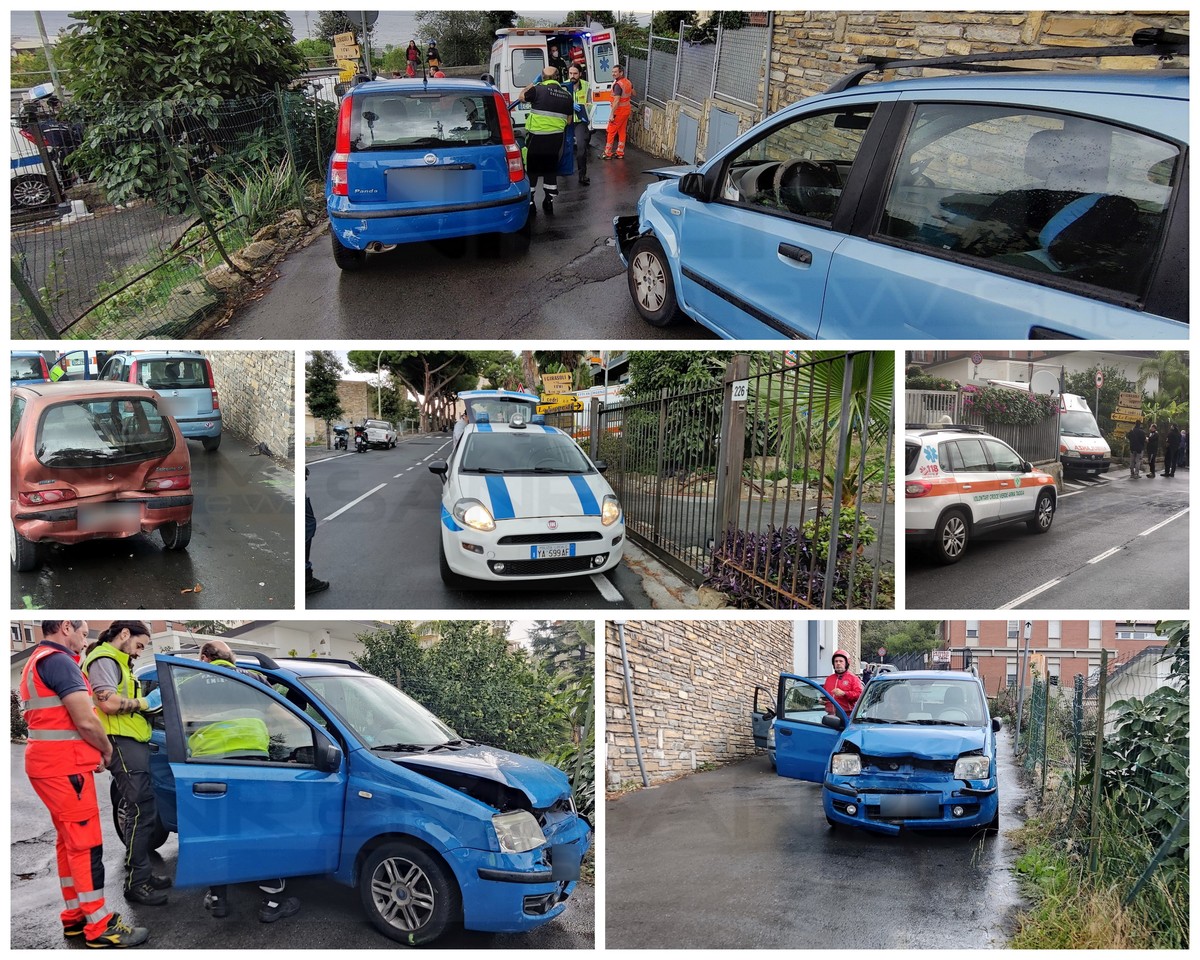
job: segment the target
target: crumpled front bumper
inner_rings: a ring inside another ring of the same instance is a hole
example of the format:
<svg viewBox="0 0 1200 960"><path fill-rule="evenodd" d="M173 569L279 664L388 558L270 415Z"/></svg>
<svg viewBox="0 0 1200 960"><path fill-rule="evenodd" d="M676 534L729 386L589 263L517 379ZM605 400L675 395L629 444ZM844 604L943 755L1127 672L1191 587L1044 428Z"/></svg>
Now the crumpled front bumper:
<svg viewBox="0 0 1200 960"><path fill-rule="evenodd" d="M823 785L823 807L828 818L835 822L876 832L894 835L907 828L924 830L965 829L985 826L994 819L998 806L998 791L995 778L985 781L962 781L949 776L929 775L909 777L899 784L896 777L881 778L869 776L839 777L828 775ZM927 816L924 811L918 816L884 813L888 804L906 804L936 804L936 816ZM954 807L962 807L963 815L954 816ZM856 809L854 813L847 812L850 805Z"/></svg>

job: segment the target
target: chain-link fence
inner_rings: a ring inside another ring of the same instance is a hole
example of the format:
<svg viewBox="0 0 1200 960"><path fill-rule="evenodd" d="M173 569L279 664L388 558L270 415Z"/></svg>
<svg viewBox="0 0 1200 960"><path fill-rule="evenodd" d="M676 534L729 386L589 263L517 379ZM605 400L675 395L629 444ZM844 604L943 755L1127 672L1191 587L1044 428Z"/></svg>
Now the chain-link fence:
<svg viewBox="0 0 1200 960"><path fill-rule="evenodd" d="M260 230L285 210L305 208L304 182L321 176L331 150L336 106L316 92L280 92L214 104L203 102L118 103L90 112L73 106L60 117L26 117L13 132L13 156L22 162L26 188L11 220L12 334L15 338L48 337L128 338L185 336L196 323L219 309L257 261L270 255L270 245L247 249ZM305 228L299 213L289 229L295 235Z"/></svg>

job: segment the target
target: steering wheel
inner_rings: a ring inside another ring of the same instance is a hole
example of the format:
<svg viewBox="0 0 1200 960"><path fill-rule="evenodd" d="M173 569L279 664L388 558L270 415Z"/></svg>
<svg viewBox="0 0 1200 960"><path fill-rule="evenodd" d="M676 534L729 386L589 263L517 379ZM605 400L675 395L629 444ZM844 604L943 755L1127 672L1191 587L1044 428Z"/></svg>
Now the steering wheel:
<svg viewBox="0 0 1200 960"><path fill-rule="evenodd" d="M810 204L806 202L806 192L812 188L840 188L841 184L836 172L815 161L807 159L794 159L780 164L775 173L774 192L781 207L798 214L811 214Z"/></svg>

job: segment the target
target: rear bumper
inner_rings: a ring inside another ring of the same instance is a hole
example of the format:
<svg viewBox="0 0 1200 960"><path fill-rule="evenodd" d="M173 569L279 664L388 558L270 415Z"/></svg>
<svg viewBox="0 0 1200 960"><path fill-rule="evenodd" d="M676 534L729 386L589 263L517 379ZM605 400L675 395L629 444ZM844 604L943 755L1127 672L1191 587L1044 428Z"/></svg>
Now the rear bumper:
<svg viewBox="0 0 1200 960"><path fill-rule="evenodd" d="M220 436L222 431L222 424L220 412L214 412L213 416L186 420L177 419L176 422L183 436L188 439L211 438Z"/></svg>
<svg viewBox="0 0 1200 960"><path fill-rule="evenodd" d="M362 204L328 203L327 210L333 231L342 245L350 249L361 250L371 243L396 244L463 237L489 233L514 233L525 227L529 214L529 190L527 180L496 198L482 201L421 207L396 207L383 204Z"/></svg>
<svg viewBox="0 0 1200 960"><path fill-rule="evenodd" d="M72 544L94 539L116 539L151 532L170 522L191 522L194 498L192 494L139 498L116 498L107 500L89 501L67 507L58 507L39 510L26 507L13 506L12 519L17 532L24 538L33 542L49 542ZM93 506L137 503L140 508L140 517L136 528L109 531L78 528L78 509L80 505Z"/></svg>

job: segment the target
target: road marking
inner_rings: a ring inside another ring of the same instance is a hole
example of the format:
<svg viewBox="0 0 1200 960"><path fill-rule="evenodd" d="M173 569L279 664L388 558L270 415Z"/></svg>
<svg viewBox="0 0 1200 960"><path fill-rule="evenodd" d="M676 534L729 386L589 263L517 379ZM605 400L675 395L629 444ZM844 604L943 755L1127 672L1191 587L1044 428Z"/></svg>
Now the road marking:
<svg viewBox="0 0 1200 960"><path fill-rule="evenodd" d="M597 574L590 577L591 580L604 599L610 602L618 602L623 601L624 597L605 575Z"/></svg>
<svg viewBox="0 0 1200 960"><path fill-rule="evenodd" d="M1056 578L1048 582L1005 604L1000 605L997 609L1010 609L1055 586L1061 582L1063 578Z"/></svg>
<svg viewBox="0 0 1200 960"><path fill-rule="evenodd" d="M1118 547L1114 547L1088 560L1087 563L1092 564L1099 562L1119 552L1123 548L1119 546Z"/></svg>
<svg viewBox="0 0 1200 960"><path fill-rule="evenodd" d="M318 465L318 464L331 461L349 456L355 456L357 452L349 452L343 454L319 459L310 463L306 463L306 466Z"/></svg>
<svg viewBox="0 0 1200 960"><path fill-rule="evenodd" d="M1139 536L1146 536L1160 529L1169 523L1185 515L1190 511L1190 507L1181 511L1175 515L1142 532Z"/></svg>
<svg viewBox="0 0 1200 960"><path fill-rule="evenodd" d="M322 525L334 519L354 506L380 490L387 485L385 481L371 490L345 505L330 515L318 521L318 526Z"/></svg>

